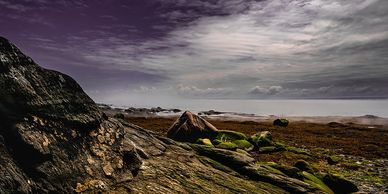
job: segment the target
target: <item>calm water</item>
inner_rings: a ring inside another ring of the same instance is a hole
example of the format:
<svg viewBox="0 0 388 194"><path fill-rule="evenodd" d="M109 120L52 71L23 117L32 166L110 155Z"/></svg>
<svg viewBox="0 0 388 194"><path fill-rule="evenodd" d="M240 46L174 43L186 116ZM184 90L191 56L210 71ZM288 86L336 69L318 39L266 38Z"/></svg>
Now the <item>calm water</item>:
<svg viewBox="0 0 388 194"><path fill-rule="evenodd" d="M154 101L146 101L140 100L134 103L134 101L128 106L141 107L154 107L159 106L165 108L178 108L183 110L200 111L213 109L213 110L233 112L244 113L250 113L262 116L272 115L283 116L353 116L374 115L382 117L388 117L388 100L211 100L205 99L207 100L188 100L160 101L155 103Z"/></svg>

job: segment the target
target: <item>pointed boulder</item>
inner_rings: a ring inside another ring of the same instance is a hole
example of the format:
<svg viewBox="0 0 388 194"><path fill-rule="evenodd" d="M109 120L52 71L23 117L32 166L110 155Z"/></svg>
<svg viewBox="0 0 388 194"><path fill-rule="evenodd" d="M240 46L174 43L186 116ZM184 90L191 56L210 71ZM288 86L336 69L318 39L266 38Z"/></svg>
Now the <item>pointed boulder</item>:
<svg viewBox="0 0 388 194"><path fill-rule="evenodd" d="M199 116L192 113L188 111L186 111L180 116L170 128L167 133L167 136L172 139L179 141L188 142L195 142L199 138L204 138L213 139L217 136L218 132L218 130L211 124L204 119Z"/></svg>

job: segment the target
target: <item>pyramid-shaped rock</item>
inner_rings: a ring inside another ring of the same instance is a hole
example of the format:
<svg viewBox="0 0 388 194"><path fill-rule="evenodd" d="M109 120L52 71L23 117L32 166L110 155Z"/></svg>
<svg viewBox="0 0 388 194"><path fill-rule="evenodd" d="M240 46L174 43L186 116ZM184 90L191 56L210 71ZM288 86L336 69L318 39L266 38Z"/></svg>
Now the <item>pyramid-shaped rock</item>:
<svg viewBox="0 0 388 194"><path fill-rule="evenodd" d="M178 118L170 128L168 131L167 136L172 139L179 141L190 142L194 142L199 138L206 138L213 139L216 135L217 137L218 131L216 127L215 127L204 119L199 116L192 113L188 111L186 111Z"/></svg>

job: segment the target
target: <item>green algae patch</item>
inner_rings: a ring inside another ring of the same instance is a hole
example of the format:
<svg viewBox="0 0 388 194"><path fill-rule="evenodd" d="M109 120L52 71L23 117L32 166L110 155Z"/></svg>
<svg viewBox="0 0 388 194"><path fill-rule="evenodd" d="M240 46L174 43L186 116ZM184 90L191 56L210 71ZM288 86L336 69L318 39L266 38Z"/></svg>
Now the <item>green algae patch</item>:
<svg viewBox="0 0 388 194"><path fill-rule="evenodd" d="M309 156L311 156L313 155L309 152L303 149L297 148L292 146L288 146L284 148L286 149L286 150L293 153L297 154L301 154Z"/></svg>
<svg viewBox="0 0 388 194"><path fill-rule="evenodd" d="M294 178L301 179L300 170L298 168L290 166L280 164L273 162L265 162L261 164L264 164L270 166L280 171L290 177Z"/></svg>
<svg viewBox="0 0 388 194"><path fill-rule="evenodd" d="M221 143L217 145L216 144L216 148L218 148L230 150L235 150L239 147L234 143L230 142L223 142Z"/></svg>
<svg viewBox="0 0 388 194"><path fill-rule="evenodd" d="M345 193L343 194L351 193L359 191L358 190L357 186L352 182L337 174L324 174L322 178L322 181L328 186L336 193Z"/></svg>
<svg viewBox="0 0 388 194"><path fill-rule="evenodd" d="M218 134L215 139L219 139L221 141L225 142L239 140L246 140L247 138L248 137L244 134L239 132L226 130L220 130L219 129Z"/></svg>
<svg viewBox="0 0 388 194"><path fill-rule="evenodd" d="M252 150L254 147L249 141L245 140L235 140L231 142L237 145L239 149L242 149L248 151Z"/></svg>
<svg viewBox="0 0 388 194"><path fill-rule="evenodd" d="M262 131L264 132L257 133L251 136L249 140L257 147L273 146L272 139L272 134L268 131Z"/></svg>
<svg viewBox="0 0 388 194"><path fill-rule="evenodd" d="M251 156L248 152L242 149L237 148L236 151L236 152L249 156Z"/></svg>
<svg viewBox="0 0 388 194"><path fill-rule="evenodd" d="M289 122L287 119L281 118L282 119L277 119L273 121L273 125L275 126L286 127L288 126Z"/></svg>
<svg viewBox="0 0 388 194"><path fill-rule="evenodd" d="M222 141L218 139L214 139L212 142L213 145L217 145L221 143L222 143Z"/></svg>
<svg viewBox="0 0 388 194"><path fill-rule="evenodd" d="M313 168L307 161L303 160L299 160L294 164L294 168L295 167L303 171L311 172L312 173L314 172Z"/></svg>
<svg viewBox="0 0 388 194"><path fill-rule="evenodd" d="M328 186L321 180L312 174L305 171L301 172L301 174L303 177L303 181L310 184L311 185L325 192L326 193L330 194L334 194L333 190Z"/></svg>
<svg viewBox="0 0 388 194"><path fill-rule="evenodd" d="M340 158L336 156L328 156L327 159L328 164L333 165L334 165L340 162Z"/></svg>
<svg viewBox="0 0 388 194"><path fill-rule="evenodd" d="M199 158L201 162L202 163L206 165L209 165L216 169L224 172L229 173L237 174L237 173L228 167L216 161L206 157L201 157Z"/></svg>
<svg viewBox="0 0 388 194"><path fill-rule="evenodd" d="M265 147L260 147L259 150L260 153L270 153L279 151L281 150L279 150L274 146L267 146Z"/></svg>
<svg viewBox="0 0 388 194"><path fill-rule="evenodd" d="M204 138L205 139L200 138L195 142L198 144L205 145L210 147L214 147L214 146L211 141L210 139Z"/></svg>

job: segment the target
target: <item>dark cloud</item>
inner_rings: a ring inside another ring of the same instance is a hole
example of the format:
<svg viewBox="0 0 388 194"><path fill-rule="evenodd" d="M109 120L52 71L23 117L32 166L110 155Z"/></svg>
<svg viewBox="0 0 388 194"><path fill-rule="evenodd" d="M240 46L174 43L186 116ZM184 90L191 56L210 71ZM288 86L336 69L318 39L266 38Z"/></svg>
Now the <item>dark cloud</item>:
<svg viewBox="0 0 388 194"><path fill-rule="evenodd" d="M0 18L1 34L17 44L24 51L45 67L63 71L75 77L88 90L98 91L138 90L139 86L143 87L142 93L150 92L154 95L158 93L197 97L228 98L371 98L388 97L387 83L388 69L388 1L382 0L274 0L270 1L248 0L130 0L99 1L75 0L64 1L60 0L18 0L12 1L0 0Z"/></svg>

